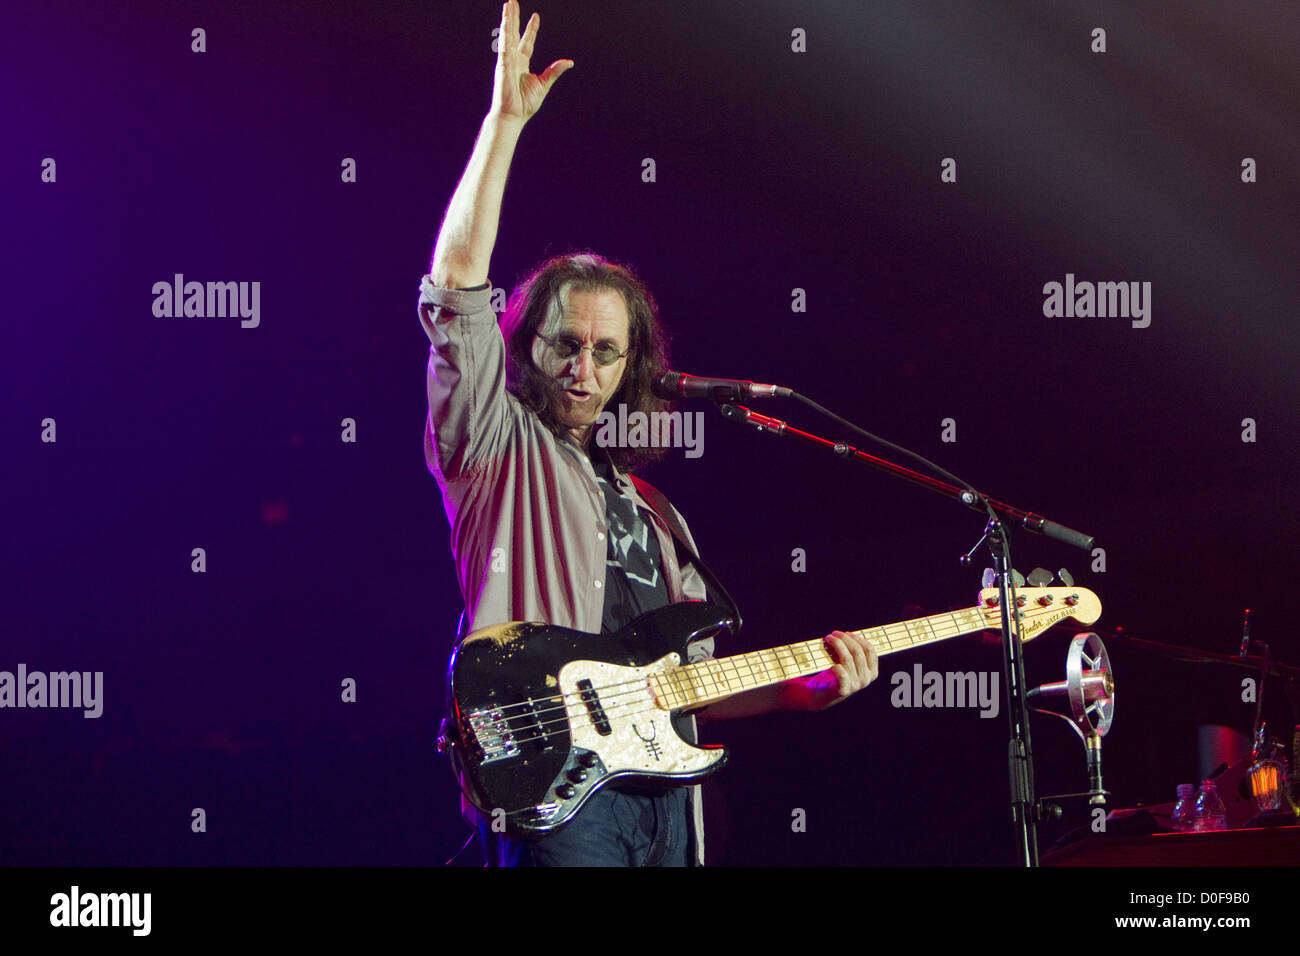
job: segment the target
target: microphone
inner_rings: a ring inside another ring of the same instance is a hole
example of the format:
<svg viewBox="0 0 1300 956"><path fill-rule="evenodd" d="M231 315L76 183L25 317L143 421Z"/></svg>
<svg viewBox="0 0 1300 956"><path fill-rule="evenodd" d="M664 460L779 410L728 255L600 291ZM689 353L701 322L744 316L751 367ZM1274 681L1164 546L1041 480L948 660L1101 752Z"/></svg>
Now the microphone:
<svg viewBox="0 0 1300 956"><path fill-rule="evenodd" d="M686 398L709 398L720 401L735 401L759 398L790 397L792 389L768 384L760 384L745 380L698 377L674 371L667 371L652 382L652 390L657 397L671 401Z"/></svg>

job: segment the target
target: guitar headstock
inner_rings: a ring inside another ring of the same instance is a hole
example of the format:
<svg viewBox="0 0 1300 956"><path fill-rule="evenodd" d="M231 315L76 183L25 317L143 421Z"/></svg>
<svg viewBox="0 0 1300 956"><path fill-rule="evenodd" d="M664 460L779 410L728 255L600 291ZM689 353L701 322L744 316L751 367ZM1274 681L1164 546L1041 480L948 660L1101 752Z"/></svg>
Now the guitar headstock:
<svg viewBox="0 0 1300 956"><path fill-rule="evenodd" d="M1101 615L1100 599L1090 590L1074 586L1052 587L1019 587L1014 590L1018 606L1018 632L1023 644L1053 625L1067 619L1072 619L1083 625L1092 625ZM979 609L992 629L1001 629L1000 594L998 588L986 588L980 591Z"/></svg>

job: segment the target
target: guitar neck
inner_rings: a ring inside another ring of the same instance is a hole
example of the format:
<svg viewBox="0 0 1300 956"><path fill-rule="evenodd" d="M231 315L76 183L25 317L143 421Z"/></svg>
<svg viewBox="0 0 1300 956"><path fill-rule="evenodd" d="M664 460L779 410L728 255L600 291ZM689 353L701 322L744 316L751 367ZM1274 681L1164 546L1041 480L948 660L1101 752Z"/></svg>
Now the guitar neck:
<svg viewBox="0 0 1300 956"><path fill-rule="evenodd" d="M792 644L719 659L710 659L677 668L651 678L652 689L661 708L672 710L702 706L746 691L821 672L835 664L822 638ZM881 656L987 629L991 625L978 607L852 632L867 639Z"/></svg>

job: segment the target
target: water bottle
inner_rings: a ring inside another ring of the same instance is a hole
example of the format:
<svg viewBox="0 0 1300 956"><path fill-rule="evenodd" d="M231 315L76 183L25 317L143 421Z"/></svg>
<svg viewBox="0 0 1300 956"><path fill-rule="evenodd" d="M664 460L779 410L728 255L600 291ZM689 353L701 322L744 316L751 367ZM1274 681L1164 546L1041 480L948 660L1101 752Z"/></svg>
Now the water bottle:
<svg viewBox="0 0 1300 956"><path fill-rule="evenodd" d="M1196 792L1195 784L1178 784L1177 789L1177 800L1170 817L1170 824L1172 829L1177 832L1183 832L1191 830L1192 826L1191 818L1194 807Z"/></svg>
<svg viewBox="0 0 1300 956"><path fill-rule="evenodd" d="M1192 816L1193 824L1192 829L1198 832L1221 830L1227 830L1226 809L1218 793L1213 780L1206 780L1197 796Z"/></svg>

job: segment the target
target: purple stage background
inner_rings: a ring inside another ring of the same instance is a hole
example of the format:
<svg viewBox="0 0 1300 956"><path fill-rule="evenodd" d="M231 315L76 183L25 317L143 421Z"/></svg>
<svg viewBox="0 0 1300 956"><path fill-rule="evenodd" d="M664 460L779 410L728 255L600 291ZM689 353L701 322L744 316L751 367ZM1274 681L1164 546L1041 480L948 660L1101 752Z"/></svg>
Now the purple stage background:
<svg viewBox="0 0 1300 956"><path fill-rule="evenodd" d="M0 35L7 339L0 388L6 512L0 670L103 672L102 716L69 709L0 709L0 862L10 864L441 864L465 842L453 781L432 743L443 708L442 672L460 609L440 496L422 456L427 341L416 319L417 285L490 97L496 2L7 4ZM577 61L524 132L509 181L490 279L507 290L541 257L582 248L634 265L657 294L678 369L784 384L967 478L989 494L1097 536L1101 559L1028 534L1017 538L1016 567L1066 567L1104 602L1099 629L1226 652L1236 651L1243 607L1281 658L1300 664L1286 605L1296 580L1297 364L1300 22L1294 3L906 3L680 2L592 4L547 2L533 70L564 56ZM1011 864L1004 713L891 707L893 672L1001 670L998 645L972 637L884 661L879 684L832 711L709 724L705 738L734 747L730 765L706 790L712 864ZM732 425L703 405L703 455L674 453L646 474L686 515L703 554L738 599L748 624L727 654L972 604L982 568L957 565L982 529L980 516L874 473ZM1108 637L1119 688L1115 725L1104 746L1113 806L1165 801L1196 774L1196 725L1215 722L1250 731L1238 672L1164 662ZM1044 316L1045 283L1150 282L1150 320ZM154 283L259 282L259 320L155 316ZM1035 719L1040 793L1085 788L1082 748L1065 727ZM1029 646L1030 683L1061 679L1070 628ZM802 407L774 403L758 410L822 431ZM1043 842L1086 819L1076 804Z"/></svg>

